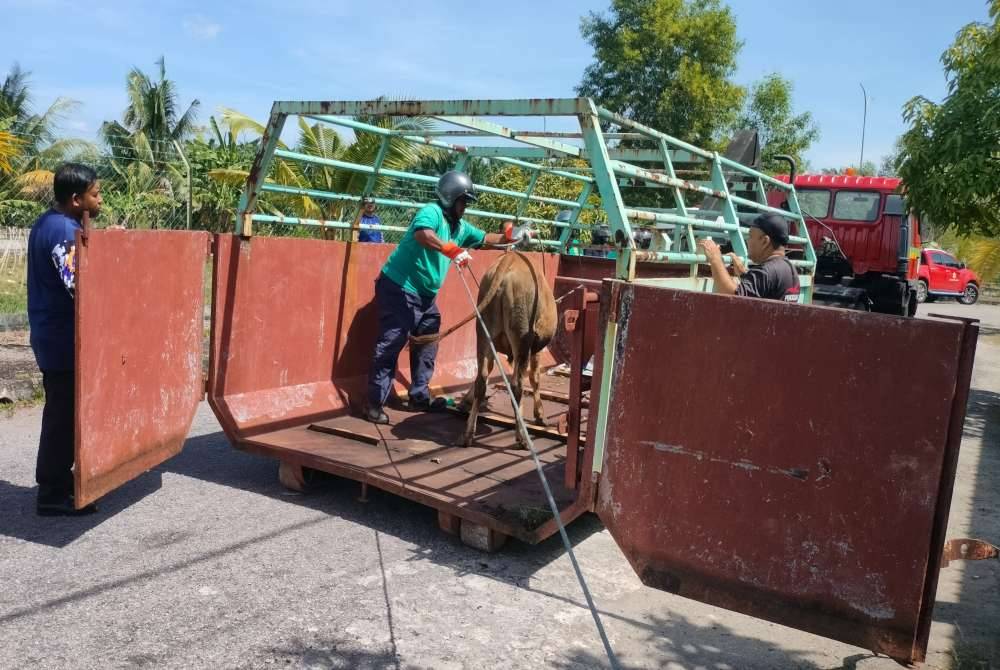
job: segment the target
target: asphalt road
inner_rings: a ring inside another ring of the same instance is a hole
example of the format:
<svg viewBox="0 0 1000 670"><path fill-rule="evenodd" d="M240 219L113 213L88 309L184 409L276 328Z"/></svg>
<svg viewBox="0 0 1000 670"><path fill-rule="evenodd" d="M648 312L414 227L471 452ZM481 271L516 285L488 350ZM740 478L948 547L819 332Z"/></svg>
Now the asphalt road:
<svg viewBox="0 0 1000 670"><path fill-rule="evenodd" d="M439 532L434 513L424 507L376 491L362 504L355 483L330 478L310 495L291 494L278 485L275 462L231 449L207 405L201 407L183 453L104 498L99 515L81 519L41 519L34 515L33 467L41 409L20 410L0 422L0 668L578 668L603 666L603 651L566 555L556 538L534 547L511 541L498 555L484 555ZM643 587L608 533L594 517L584 517L570 526L570 535L615 648L625 668L783 669L787 668L889 670L899 666L860 649ZM920 308L981 318L983 326L949 532L951 538L972 535L1000 542L1000 307L938 304ZM941 573L927 668L1000 668L1000 561L954 564ZM934 352L916 352L911 363L919 364Z"/></svg>

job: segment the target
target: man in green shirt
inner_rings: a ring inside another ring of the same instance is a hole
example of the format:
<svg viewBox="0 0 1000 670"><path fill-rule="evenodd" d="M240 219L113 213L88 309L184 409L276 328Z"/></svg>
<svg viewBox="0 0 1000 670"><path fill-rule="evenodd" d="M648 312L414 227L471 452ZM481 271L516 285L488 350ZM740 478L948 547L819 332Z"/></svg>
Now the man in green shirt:
<svg viewBox="0 0 1000 670"><path fill-rule="evenodd" d="M389 395L399 356L410 335L428 335L439 332L441 318L435 299L452 263L464 266L471 258L466 248L505 245L518 242L527 232L510 221L505 222L503 233L488 234L462 219L467 204L477 199L472 181L464 172L451 171L440 177L436 189L438 201L426 205L417 212L403 238L385 264L374 286L378 317L378 331L369 378L367 419L375 423L389 423L383 407ZM409 408L422 411L441 411L447 406L444 398L430 398L429 385L434 369L437 345L432 344L411 352L411 371L409 395Z"/></svg>

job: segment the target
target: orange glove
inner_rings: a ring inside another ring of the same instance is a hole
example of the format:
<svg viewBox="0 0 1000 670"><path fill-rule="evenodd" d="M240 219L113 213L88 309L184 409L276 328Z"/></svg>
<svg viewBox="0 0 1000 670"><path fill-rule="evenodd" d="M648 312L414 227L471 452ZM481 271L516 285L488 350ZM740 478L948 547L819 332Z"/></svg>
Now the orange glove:
<svg viewBox="0 0 1000 670"><path fill-rule="evenodd" d="M471 259L471 255L465 250L458 246L454 243L449 241L443 244L440 252L451 259L453 263L463 268Z"/></svg>

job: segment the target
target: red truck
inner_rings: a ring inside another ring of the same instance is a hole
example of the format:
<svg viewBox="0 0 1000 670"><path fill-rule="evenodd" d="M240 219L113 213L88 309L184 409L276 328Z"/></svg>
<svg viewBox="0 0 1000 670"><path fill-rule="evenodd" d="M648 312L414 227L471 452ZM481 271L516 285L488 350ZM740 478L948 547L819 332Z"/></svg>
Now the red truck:
<svg viewBox="0 0 1000 670"><path fill-rule="evenodd" d="M793 177L797 198L817 255L817 264L813 302L861 310L908 316L915 315L918 301L918 276L920 249L919 218L906 211L902 195L898 193L899 178L804 174ZM768 198L772 206L786 206L783 194L776 193ZM788 182L788 175L777 177Z"/></svg>
<svg viewBox="0 0 1000 670"><path fill-rule="evenodd" d="M970 305L976 303L979 297L980 282L977 274L948 252L936 249L923 249L921 256L917 288L917 302L931 301L938 297L956 298L962 304Z"/></svg>

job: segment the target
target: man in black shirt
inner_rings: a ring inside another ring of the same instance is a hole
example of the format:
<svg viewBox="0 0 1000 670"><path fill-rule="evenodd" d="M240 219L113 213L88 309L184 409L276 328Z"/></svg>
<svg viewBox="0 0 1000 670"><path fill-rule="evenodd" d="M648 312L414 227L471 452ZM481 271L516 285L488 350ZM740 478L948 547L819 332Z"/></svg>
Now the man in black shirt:
<svg viewBox="0 0 1000 670"><path fill-rule="evenodd" d="M788 222L784 217L774 214L762 214L751 222L747 245L750 259L755 265L747 270L737 255L729 254L736 277L731 276L727 270L718 244L709 237L699 241L698 246L708 259L714 281L714 293L778 300L793 303L798 302L800 290L797 273L786 256L786 247L789 237Z"/></svg>

